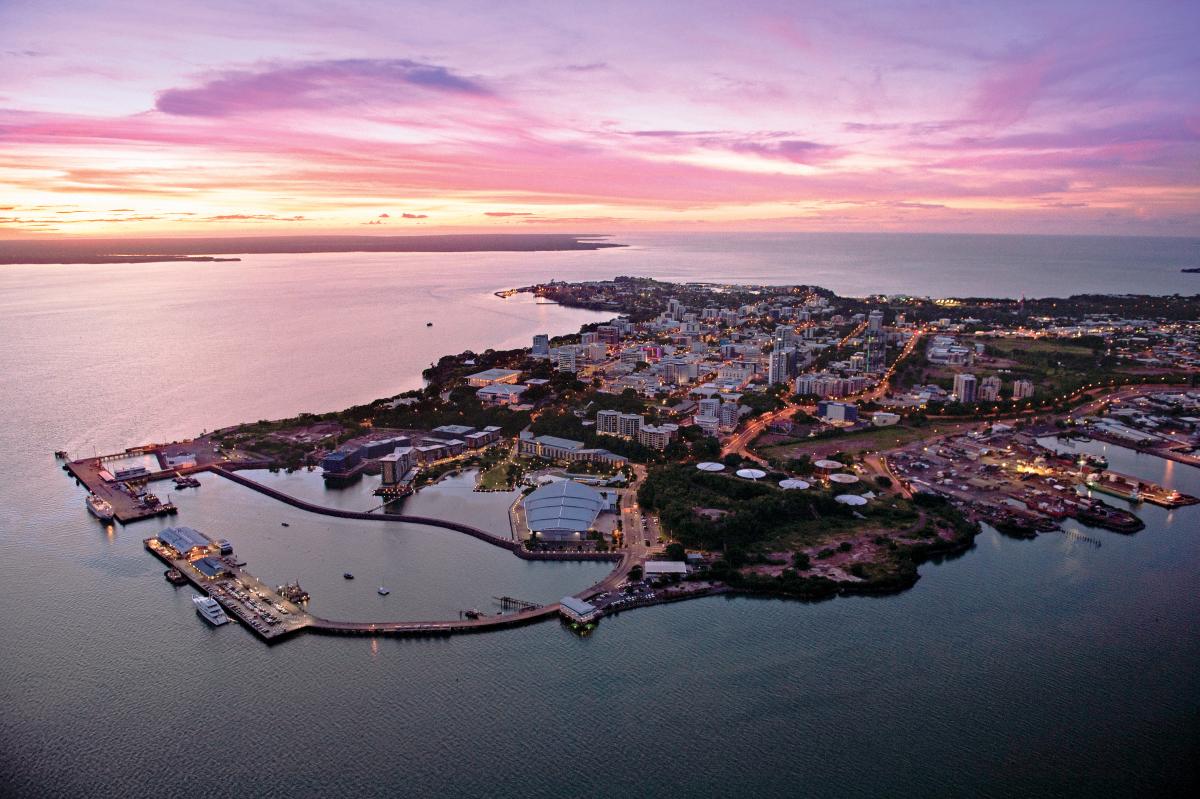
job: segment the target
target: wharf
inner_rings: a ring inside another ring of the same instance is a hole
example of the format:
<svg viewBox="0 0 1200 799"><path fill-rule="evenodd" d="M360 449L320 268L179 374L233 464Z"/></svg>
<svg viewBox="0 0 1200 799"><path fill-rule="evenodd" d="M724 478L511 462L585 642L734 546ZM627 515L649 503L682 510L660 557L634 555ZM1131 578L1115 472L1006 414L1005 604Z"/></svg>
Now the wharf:
<svg viewBox="0 0 1200 799"><path fill-rule="evenodd" d="M264 641L274 642L313 625L315 619L301 607L285 599L255 576L231 563L229 557L225 560L229 576L209 579L196 569L186 558L174 557L152 537L143 540L145 548L165 563L179 571L190 583L219 602L226 612L240 621ZM260 611L251 606L250 601L265 608L280 621L271 626L264 620ZM286 608L287 614L279 613L278 607Z"/></svg>
<svg viewBox="0 0 1200 799"><path fill-rule="evenodd" d="M92 493L107 501L113 507L115 520L123 524L177 513L177 507L171 502L144 502L139 489L151 483L188 476L207 471L222 463L241 468L257 468L269 466L270 462L242 456L235 463L219 457L211 442L197 440L180 444L131 447L126 452L71 461L63 465L63 469ZM131 455L139 455L157 459L158 468L124 480L118 480L107 470L106 461ZM186 449L196 456L196 464L185 466L170 466L165 456Z"/></svg>
<svg viewBox="0 0 1200 799"><path fill-rule="evenodd" d="M177 508L170 502L147 503L128 485L176 477L176 470L154 472L130 481L107 480L101 476L102 466L99 459L89 459L67 463L63 468L91 492L108 502L113 508L116 521L126 524L144 519L177 513Z"/></svg>

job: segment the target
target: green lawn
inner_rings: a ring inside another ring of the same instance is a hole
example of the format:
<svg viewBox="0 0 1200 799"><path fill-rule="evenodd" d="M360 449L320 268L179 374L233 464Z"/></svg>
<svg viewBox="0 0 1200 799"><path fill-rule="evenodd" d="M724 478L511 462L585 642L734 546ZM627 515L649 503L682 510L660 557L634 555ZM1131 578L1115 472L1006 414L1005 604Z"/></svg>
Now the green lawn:
<svg viewBox="0 0 1200 799"><path fill-rule="evenodd" d="M762 457L785 460L805 455L812 457L822 456L835 452L870 450L875 451L889 449L905 445L933 435L928 428L916 428L897 425L889 427L874 428L828 437L764 447L756 450Z"/></svg>
<svg viewBox="0 0 1200 799"><path fill-rule="evenodd" d="M479 487L488 490L511 488L511 484L508 479L507 474L508 468L512 462L506 459L499 462L493 466L481 472L479 479Z"/></svg>

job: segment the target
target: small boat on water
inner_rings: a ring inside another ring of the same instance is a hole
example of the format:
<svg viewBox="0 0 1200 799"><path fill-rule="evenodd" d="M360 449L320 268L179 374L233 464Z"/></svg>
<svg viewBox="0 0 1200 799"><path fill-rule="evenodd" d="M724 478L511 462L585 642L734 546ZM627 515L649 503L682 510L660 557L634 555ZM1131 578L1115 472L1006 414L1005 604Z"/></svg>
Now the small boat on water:
<svg viewBox="0 0 1200 799"><path fill-rule="evenodd" d="M390 590L382 586L380 586L376 591L382 596L386 596L390 594Z"/></svg>
<svg viewBox="0 0 1200 799"><path fill-rule="evenodd" d="M111 521L115 515L114 507L108 502L95 494L89 493L85 500L88 510L95 516L102 521Z"/></svg>
<svg viewBox="0 0 1200 799"><path fill-rule="evenodd" d="M290 527L290 524L286 522L281 522L281 526L284 527Z"/></svg>
<svg viewBox="0 0 1200 799"><path fill-rule="evenodd" d="M432 327L434 322L430 321L426 323L427 328L428 327Z"/></svg>
<svg viewBox="0 0 1200 799"><path fill-rule="evenodd" d="M352 573L348 572L344 572L343 576L345 580L350 580L354 579L354 575Z"/></svg>
<svg viewBox="0 0 1200 799"><path fill-rule="evenodd" d="M188 582L186 577L177 569L172 568L164 571L164 576L166 580L174 585L182 585Z"/></svg>
<svg viewBox="0 0 1200 799"><path fill-rule="evenodd" d="M193 595L192 600L195 606L197 614L213 626L219 626L228 623L230 620L216 600L210 597L204 597L197 595Z"/></svg>

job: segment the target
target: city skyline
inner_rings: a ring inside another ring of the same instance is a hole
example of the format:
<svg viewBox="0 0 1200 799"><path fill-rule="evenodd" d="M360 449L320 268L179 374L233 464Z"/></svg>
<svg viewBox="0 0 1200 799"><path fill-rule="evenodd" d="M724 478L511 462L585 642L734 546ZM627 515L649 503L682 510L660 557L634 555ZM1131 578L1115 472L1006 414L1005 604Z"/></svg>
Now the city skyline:
<svg viewBox="0 0 1200 799"><path fill-rule="evenodd" d="M970 10L951 4L747 4L733 14L718 4L610 4L582 13L567 4L357 4L336 10L305 2L250 8L234 4L63 3L52 12L33 3L12 1L0 10L0 237L270 234L698 230L873 231L1197 235L1200 231L1200 70L1195 49L1200 10L1186 3L999 4Z"/></svg>

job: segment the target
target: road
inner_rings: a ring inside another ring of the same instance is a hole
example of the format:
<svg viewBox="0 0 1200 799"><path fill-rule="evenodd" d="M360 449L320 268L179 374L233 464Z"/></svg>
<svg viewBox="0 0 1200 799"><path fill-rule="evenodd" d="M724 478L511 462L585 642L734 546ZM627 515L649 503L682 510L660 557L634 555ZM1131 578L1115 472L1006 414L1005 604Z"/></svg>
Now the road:
<svg viewBox="0 0 1200 799"><path fill-rule="evenodd" d="M632 465L636 479L632 487L621 492L620 507L623 535L623 549L639 563L661 548L658 542L661 531L657 517L643 512L637 501L637 489L646 478L646 466L639 464Z"/></svg>
<svg viewBox="0 0 1200 799"><path fill-rule="evenodd" d="M779 410L766 413L752 420L740 431L727 441L721 451L722 457L732 454L736 454L744 458L762 465L767 465L763 459L749 452L748 446L759 434L763 432L774 422L789 417L803 406L790 402Z"/></svg>

